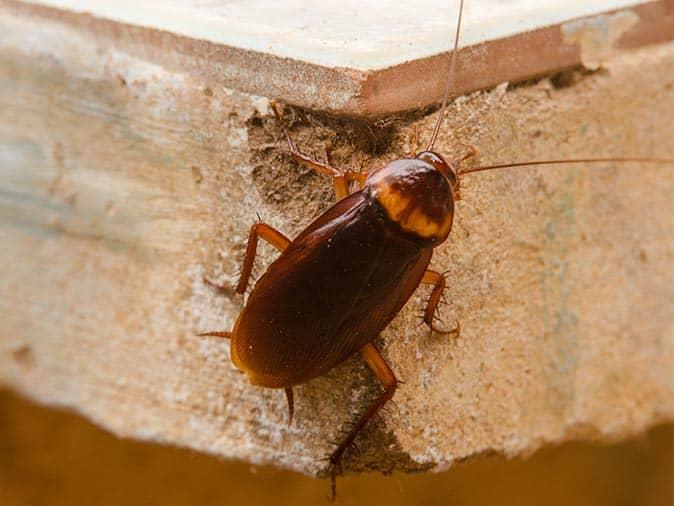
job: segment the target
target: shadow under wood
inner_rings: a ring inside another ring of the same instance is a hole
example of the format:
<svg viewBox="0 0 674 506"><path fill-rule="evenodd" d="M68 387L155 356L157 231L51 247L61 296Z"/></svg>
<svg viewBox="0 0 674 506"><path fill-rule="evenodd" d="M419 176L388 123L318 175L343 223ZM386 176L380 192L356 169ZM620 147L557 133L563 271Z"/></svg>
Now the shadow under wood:
<svg viewBox="0 0 674 506"><path fill-rule="evenodd" d="M6 392L0 392L0 503L14 506L91 504L106 505L268 505L320 504L326 502L329 483L292 473L223 461L187 450L118 439L72 413L37 406ZM633 440L613 445L571 443L545 449L526 460L497 457L477 459L440 474L421 473L413 475L394 474L387 477L375 474L343 478L338 485L338 504L435 505L496 505L500 504L537 505L671 505L674 494L674 426L663 426Z"/></svg>

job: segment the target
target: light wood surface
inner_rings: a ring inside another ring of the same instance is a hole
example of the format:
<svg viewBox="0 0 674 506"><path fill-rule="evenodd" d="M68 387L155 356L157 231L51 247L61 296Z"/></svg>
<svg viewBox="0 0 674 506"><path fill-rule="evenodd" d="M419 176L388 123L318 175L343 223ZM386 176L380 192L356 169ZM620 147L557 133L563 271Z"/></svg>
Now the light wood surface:
<svg viewBox="0 0 674 506"><path fill-rule="evenodd" d="M366 2L351 0L308 2L304 0L219 0L206 2L195 0L119 0L112 2L105 0L39 0L30 2L159 30L163 30L193 38L293 59L328 67L341 67L364 71L381 69L413 60L425 58L451 50L459 7L459 0L423 0L412 2L381 0ZM522 33L561 24L575 19L628 8L650 2L633 0L513 0L506 2L498 0L466 0L464 10L464 20L461 38L463 46L476 45Z"/></svg>
<svg viewBox="0 0 674 506"><path fill-rule="evenodd" d="M196 2L192 0L157 1L51 0L29 2L2 0L2 7L29 20L35 18L56 21L82 33L96 44L112 46L119 50L176 71L199 75L220 85L306 107L355 116L374 117L440 103L444 90L458 7L457 0L425 0L421 2L316 2L263 0ZM585 64L595 69L617 49L638 47L674 39L674 5L671 0L639 2L625 0L551 1L518 0L504 3L494 0L470 0L466 2L460 56L452 91L455 95L507 82L517 82Z"/></svg>

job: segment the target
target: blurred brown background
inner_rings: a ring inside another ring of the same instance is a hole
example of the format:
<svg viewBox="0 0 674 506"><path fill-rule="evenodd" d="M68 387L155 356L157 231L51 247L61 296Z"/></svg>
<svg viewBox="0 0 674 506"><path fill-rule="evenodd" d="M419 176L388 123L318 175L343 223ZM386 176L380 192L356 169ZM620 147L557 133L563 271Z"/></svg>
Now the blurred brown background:
<svg viewBox="0 0 674 506"><path fill-rule="evenodd" d="M6 391L0 393L0 504L4 506L59 505L280 505L327 504L328 483L291 473L253 467L240 463L226 462L186 450L117 439L72 413L36 406ZM338 504L397 505L511 505L674 505L674 427L659 427L636 439L609 446L573 443L540 451L527 460L486 457L459 465L446 473L390 476L372 475L343 478L338 483Z"/></svg>

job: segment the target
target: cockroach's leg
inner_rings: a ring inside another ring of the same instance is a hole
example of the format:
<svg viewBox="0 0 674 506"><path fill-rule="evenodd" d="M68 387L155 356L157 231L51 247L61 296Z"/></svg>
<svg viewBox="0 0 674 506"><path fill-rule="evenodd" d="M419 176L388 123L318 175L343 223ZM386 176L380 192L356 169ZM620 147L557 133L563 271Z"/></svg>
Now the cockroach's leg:
<svg viewBox="0 0 674 506"><path fill-rule="evenodd" d="M416 125L413 125L413 129L412 131L411 138L408 143L411 144L411 150L409 153L409 157L415 157L418 152L420 147L419 142L418 129Z"/></svg>
<svg viewBox="0 0 674 506"><path fill-rule="evenodd" d="M357 436L365 427L371 419L375 417L382 408L393 396L397 388L398 382L394 374L384 359L374 345L370 343L360 349L361 355L367 364L384 386L384 390L354 425L347 436L333 453L330 457L332 486L332 494L334 499L335 493L335 478L340 470L340 464L344 453L354 442Z"/></svg>
<svg viewBox="0 0 674 506"><path fill-rule="evenodd" d="M359 190L363 189L366 180L368 175L367 173L348 170L344 175L344 176L348 184L355 181L358 185Z"/></svg>
<svg viewBox="0 0 674 506"><path fill-rule="evenodd" d="M258 239L260 236L280 251L284 251L290 242L288 238L280 232L265 223L257 222L250 229L246 251L239 281L236 287L236 292L241 294L245 292L252 270L256 254Z"/></svg>
<svg viewBox="0 0 674 506"><path fill-rule="evenodd" d="M349 191L349 186L352 182L356 182L358 185L358 189L361 190L364 186L368 174L363 172L355 171L350 169L340 173L344 178L346 182L347 188L347 192L344 196L348 195ZM326 157L327 162L329 166L333 166L332 157L332 147L328 145L325 147Z"/></svg>
<svg viewBox="0 0 674 506"><path fill-rule="evenodd" d="M232 335L232 333L228 331L212 331L210 332L206 332L197 334L197 336L202 337L219 337L223 338L230 339Z"/></svg>
<svg viewBox="0 0 674 506"><path fill-rule="evenodd" d="M328 163L324 163L310 156L303 153L298 149L282 121L281 116L275 103L271 102L270 106L283 131L285 137L292 157L298 162L320 174L332 177L335 190L336 198L338 201L349 195L347 178L342 172Z"/></svg>
<svg viewBox="0 0 674 506"><path fill-rule="evenodd" d="M230 285L221 285L213 281L206 276L201 279L203 279L204 283L208 285L219 292L224 295L231 296L233 289Z"/></svg>
<svg viewBox="0 0 674 506"><path fill-rule="evenodd" d="M460 325L458 321L453 329L446 330L437 328L434 324L434 320L438 305L441 299L442 294L446 286L446 283L444 275L430 269L425 271L424 275L421 282L427 284L434 285L426 307L423 320L426 325L434 332L442 334L454 334L458 335L460 331Z"/></svg>
<svg viewBox="0 0 674 506"><path fill-rule="evenodd" d="M292 387L286 387L285 390L287 400L288 410L288 426L290 426L292 422L294 411L294 395Z"/></svg>
<svg viewBox="0 0 674 506"><path fill-rule="evenodd" d="M474 146L470 145L467 149L465 154L459 159L454 161L450 164L454 167L457 174L460 173L460 167L465 161L469 159L477 156L477 150ZM460 178L457 178L454 187L454 200L457 201L462 200L460 189Z"/></svg>
<svg viewBox="0 0 674 506"><path fill-rule="evenodd" d="M473 145L469 145L467 149L465 154L456 162L460 164L471 158L475 157L477 154L477 150Z"/></svg>
<svg viewBox="0 0 674 506"><path fill-rule="evenodd" d="M332 145L329 144L325 146L325 152L327 164L330 166L333 166L332 155Z"/></svg>

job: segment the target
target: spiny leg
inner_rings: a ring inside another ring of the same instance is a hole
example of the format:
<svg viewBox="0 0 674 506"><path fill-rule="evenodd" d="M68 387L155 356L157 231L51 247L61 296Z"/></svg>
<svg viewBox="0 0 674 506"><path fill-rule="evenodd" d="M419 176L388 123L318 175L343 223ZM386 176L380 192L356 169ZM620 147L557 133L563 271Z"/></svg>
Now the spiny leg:
<svg viewBox="0 0 674 506"><path fill-rule="evenodd" d="M253 267L257 248L258 238L261 237L282 252L288 245L291 241L283 234L265 223L259 222L251 226L249 233L245 255L239 281L234 289L236 293L243 294L246 290ZM231 294L232 288L226 285L220 285L203 276L203 281L208 285L225 294Z"/></svg>
<svg viewBox="0 0 674 506"><path fill-rule="evenodd" d="M354 442L357 436L366 426L371 419L374 418L383 407L393 396L397 388L398 382L394 374L384 359L374 345L370 343L361 348L360 353L367 364L384 386L384 390L370 406L355 424L347 436L333 453L330 457L332 488L332 498L334 499L336 492L335 478L340 470L341 462L344 453Z"/></svg>
<svg viewBox="0 0 674 506"><path fill-rule="evenodd" d="M347 173L346 175L336 168L331 166L330 161L324 163L310 156L303 153L298 149L282 121L281 115L275 103L271 102L271 108L284 133L291 155L296 161L315 171L316 173L332 177L337 201L341 200L349 194L348 185L349 181L357 179L352 172Z"/></svg>
<svg viewBox="0 0 674 506"><path fill-rule="evenodd" d="M362 190L365 184L368 174L364 172L359 172L351 170L348 170L344 175L345 178L348 184L355 181L358 185L358 190Z"/></svg>
<svg viewBox="0 0 674 506"><path fill-rule="evenodd" d="M282 253L291 241L283 234L265 223L257 222L250 229L246 251L239 281L235 289L236 293L243 294L248 284L253 267L257 249L258 239L260 237L264 239Z"/></svg>
<svg viewBox="0 0 674 506"><path fill-rule="evenodd" d="M232 335L232 333L228 331L211 331L209 332L201 333L197 334L197 336L204 337L219 337L223 338L230 339Z"/></svg>
<svg viewBox="0 0 674 506"><path fill-rule="evenodd" d="M359 190L362 190L365 184L368 174L364 172L348 169L343 175L345 179L347 184L347 189L352 182L356 182ZM332 157L332 146L328 145L325 149L326 155L326 159L329 165L333 166Z"/></svg>
<svg viewBox="0 0 674 506"><path fill-rule="evenodd" d="M471 158L476 157L477 151L475 147L471 145L472 146L468 146L466 153L460 158L452 163L454 167L457 174L460 173L460 168L463 162ZM460 183L461 179L458 177L454 186L454 197L455 201L462 200L460 189Z"/></svg>
<svg viewBox="0 0 674 506"><path fill-rule="evenodd" d="M419 152L420 146L419 142L418 129L416 125L413 125L412 135L408 139L408 144L411 145L411 149L408 153L410 157L415 157Z"/></svg>
<svg viewBox="0 0 674 506"><path fill-rule="evenodd" d="M446 286L445 276L430 269L425 271L424 275L421 282L427 284L434 285L424 313L423 321L432 331L442 334L456 334L458 337L460 330L460 325L458 321L453 329L446 330L437 328L434 324L435 315L444 290Z"/></svg>
<svg viewBox="0 0 674 506"><path fill-rule="evenodd" d="M294 395L292 387L285 388L285 392L287 400L288 410L288 426L290 426L292 422L294 411Z"/></svg>
<svg viewBox="0 0 674 506"><path fill-rule="evenodd" d="M473 145L469 145L464 155L455 162L459 165L467 160L476 156L477 156L477 150Z"/></svg>

